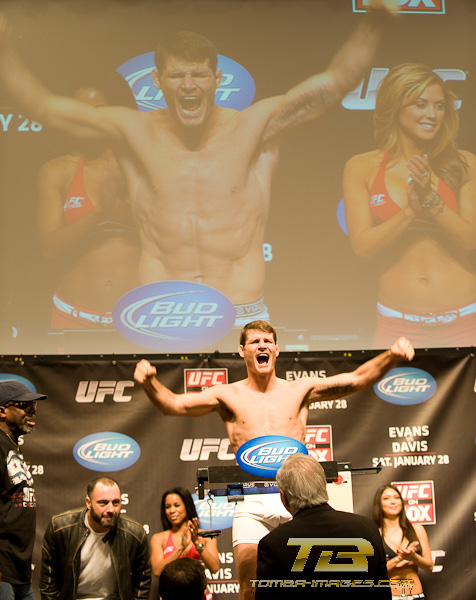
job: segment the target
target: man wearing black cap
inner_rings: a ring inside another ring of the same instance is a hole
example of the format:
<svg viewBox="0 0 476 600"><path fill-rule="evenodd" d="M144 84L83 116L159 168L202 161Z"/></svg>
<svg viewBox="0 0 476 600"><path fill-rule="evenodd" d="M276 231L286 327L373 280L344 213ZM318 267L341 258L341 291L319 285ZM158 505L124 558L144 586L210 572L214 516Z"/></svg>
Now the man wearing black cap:
<svg viewBox="0 0 476 600"><path fill-rule="evenodd" d="M0 381L0 571L1 575L0 592L0 600L33 600L34 596L31 586L31 560L35 538L36 518L36 503L33 479L21 452L18 441L21 434L31 433L35 426L37 401L46 399L45 395L31 392L29 388L18 381Z"/></svg>

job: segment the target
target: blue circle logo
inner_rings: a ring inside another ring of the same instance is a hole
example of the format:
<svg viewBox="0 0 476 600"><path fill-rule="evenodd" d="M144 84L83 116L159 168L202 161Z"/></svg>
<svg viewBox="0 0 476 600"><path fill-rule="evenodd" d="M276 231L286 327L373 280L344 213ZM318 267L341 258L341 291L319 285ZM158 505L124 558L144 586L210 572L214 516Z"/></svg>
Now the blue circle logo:
<svg viewBox="0 0 476 600"><path fill-rule="evenodd" d="M400 405L412 405L421 403L432 397L436 391L437 387L435 379L428 373L420 369L407 367L393 368L378 382L374 386L375 393L381 398L387 402Z"/></svg>
<svg viewBox="0 0 476 600"><path fill-rule="evenodd" d="M113 321L117 331L127 339L144 347L163 352L182 352L198 350L223 339L233 328L235 321L235 308L228 298L211 287L187 281L165 281L143 285L125 294L117 303L113 312Z"/></svg>
<svg viewBox="0 0 476 600"><path fill-rule="evenodd" d="M111 432L101 432L89 435L83 438L76 443L73 450L73 455L75 459L81 466L95 471L110 472L122 470L127 468L134 464L139 458L141 453L140 447L136 441L130 437L121 433Z"/></svg>
<svg viewBox="0 0 476 600"><path fill-rule="evenodd" d="M163 109L167 107L162 91L155 86L151 75L155 68L153 51L134 57L116 69L125 79L132 91L139 110L145 112L158 109ZM219 55L217 67L222 71L222 82L215 95L215 102L217 106L242 110L251 104L255 95L255 84L253 79L246 69L232 59Z"/></svg>
<svg viewBox="0 0 476 600"><path fill-rule="evenodd" d="M242 469L251 474L263 477L274 477L285 459L290 455L296 453L308 454L308 450L304 444L292 438L283 436L262 436L245 442L237 451L236 456L238 464Z"/></svg>
<svg viewBox="0 0 476 600"><path fill-rule="evenodd" d="M229 529L232 525L235 507L235 503L228 501L227 496L213 496L212 498L199 500L198 495L194 493L192 496L197 512L200 524L200 528L204 530L217 529Z"/></svg>
<svg viewBox="0 0 476 600"><path fill-rule="evenodd" d="M339 226L345 235L348 235L347 222L346 224L345 208L344 199L342 198L339 203L337 209L337 219Z"/></svg>

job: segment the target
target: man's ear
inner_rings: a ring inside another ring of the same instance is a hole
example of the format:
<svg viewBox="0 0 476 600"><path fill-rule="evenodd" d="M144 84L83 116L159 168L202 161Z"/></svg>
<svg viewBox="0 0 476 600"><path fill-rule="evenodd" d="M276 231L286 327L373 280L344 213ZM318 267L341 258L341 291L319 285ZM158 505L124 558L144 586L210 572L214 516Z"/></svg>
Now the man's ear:
<svg viewBox="0 0 476 600"><path fill-rule="evenodd" d="M279 355L279 345L276 344L276 357L280 356Z"/></svg>
<svg viewBox="0 0 476 600"><path fill-rule="evenodd" d="M286 496L283 490L279 489L280 497L281 501L288 512L293 512L290 510L290 506Z"/></svg>
<svg viewBox="0 0 476 600"><path fill-rule="evenodd" d="M6 415L5 408L6 407L2 406L0 408L0 418L6 418Z"/></svg>
<svg viewBox="0 0 476 600"><path fill-rule="evenodd" d="M159 73L158 73L157 69L153 69L153 70L151 73L151 77L154 84L157 89L161 89Z"/></svg>
<svg viewBox="0 0 476 600"><path fill-rule="evenodd" d="M222 80L223 74L221 69L217 69L215 74L216 84L217 88L220 87Z"/></svg>
<svg viewBox="0 0 476 600"><path fill-rule="evenodd" d="M91 501L89 497L90 496L86 496L85 501L86 506L88 510L90 509L91 505Z"/></svg>
<svg viewBox="0 0 476 600"><path fill-rule="evenodd" d="M241 345L239 345L238 350L240 357L244 358L243 346Z"/></svg>

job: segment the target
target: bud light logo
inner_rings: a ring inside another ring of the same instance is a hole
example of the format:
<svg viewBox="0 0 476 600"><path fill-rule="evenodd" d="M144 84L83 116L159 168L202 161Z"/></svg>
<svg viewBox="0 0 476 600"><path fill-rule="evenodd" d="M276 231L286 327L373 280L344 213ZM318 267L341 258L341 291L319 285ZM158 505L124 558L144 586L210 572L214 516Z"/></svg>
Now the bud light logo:
<svg viewBox="0 0 476 600"><path fill-rule="evenodd" d="M127 339L146 348L163 352L180 352L193 351L211 345L225 337L233 328L235 320L235 309L227 297L211 287L187 281L166 281L143 285L129 292L118 301L113 312L113 320L117 331Z"/></svg>
<svg viewBox="0 0 476 600"><path fill-rule="evenodd" d="M198 495L194 493L192 496L197 512L201 529L205 530L216 529L224 530L230 528L232 525L235 508L235 503L228 501L227 496L213 496L212 498L199 500Z"/></svg>
<svg viewBox="0 0 476 600"><path fill-rule="evenodd" d="M304 444L292 438L281 436L262 436L248 441L241 446L237 452L236 457L238 464L242 469L251 474L263 477L274 477L283 462L289 455L297 453L308 454L308 450Z"/></svg>
<svg viewBox="0 0 476 600"><path fill-rule="evenodd" d="M36 387L27 379L21 376L17 375L4 373L0 373L0 383L3 382L15 381L21 383L27 387L32 393L37 393Z"/></svg>
<svg viewBox="0 0 476 600"><path fill-rule="evenodd" d="M131 466L139 459L141 452L140 447L135 440L124 434L113 432L101 432L86 436L76 443L73 450L73 456L80 465L90 470L111 472L125 469Z"/></svg>
<svg viewBox="0 0 476 600"><path fill-rule="evenodd" d="M155 68L153 51L135 57L122 64L117 70L124 78L132 90L139 110L144 112L157 109L162 109L167 107L162 91L155 87L151 74ZM242 110L251 104L255 95L255 84L253 79L246 69L232 59L219 55L217 67L222 70L222 79L220 87L215 91L215 105L233 109Z"/></svg>
<svg viewBox="0 0 476 600"><path fill-rule="evenodd" d="M437 387L435 379L427 372L416 368L395 368L390 370L384 378L374 385L374 392L381 398L389 403L401 405L412 405L421 403L432 397L436 391Z"/></svg>

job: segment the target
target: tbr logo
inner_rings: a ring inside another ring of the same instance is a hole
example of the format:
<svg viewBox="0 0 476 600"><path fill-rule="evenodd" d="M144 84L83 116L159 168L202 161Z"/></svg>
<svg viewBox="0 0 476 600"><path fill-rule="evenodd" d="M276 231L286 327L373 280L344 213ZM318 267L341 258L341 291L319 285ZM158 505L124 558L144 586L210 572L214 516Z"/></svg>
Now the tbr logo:
<svg viewBox="0 0 476 600"><path fill-rule="evenodd" d="M374 556L374 550L369 541L362 538L289 538L287 546L300 546L297 556L291 571L298 572L303 571L312 548L316 546L327 548L321 552L314 570L316 572L368 572L368 561L367 556ZM335 547L348 546L357 547L357 551L346 550L337 552ZM352 560L349 562L336 562L340 559ZM336 551L334 563L330 563L330 559L334 557L334 551Z"/></svg>
<svg viewBox="0 0 476 600"><path fill-rule="evenodd" d="M398 4L399 6L399 12L405 13L422 14L445 14L445 0L399 0ZM353 12L366 12L370 7L372 0L353 0Z"/></svg>
<svg viewBox="0 0 476 600"><path fill-rule="evenodd" d="M231 527L232 525L235 508L235 503L228 501L227 496L214 496L207 499L199 500L197 494L192 495L199 520L201 529L226 529Z"/></svg>
<svg viewBox="0 0 476 600"><path fill-rule="evenodd" d="M341 103L344 108L350 110L374 110L377 91L380 84L389 71L389 68L372 68L368 80L362 80L358 86L344 97ZM466 74L463 70L457 69L434 69L433 72L439 76L444 81L466 81ZM455 109L461 108L461 100L455 100Z"/></svg>
<svg viewBox="0 0 476 600"><path fill-rule="evenodd" d="M124 395L125 388L134 387L134 382L129 380L125 381L80 381L78 387L75 399L77 403L90 403L94 402L99 403L103 403L107 395L112 395L113 401L118 403L123 402L131 402L132 396L128 395Z"/></svg>
<svg viewBox="0 0 476 600"><path fill-rule="evenodd" d="M125 78L133 93L139 110L144 111L167 108L162 90L156 88L151 75L155 68L153 51L135 57L122 64L117 70ZM215 103L219 106L241 110L252 104L255 94L255 84L253 79L246 69L232 59L218 55L218 67L222 72L222 79L220 87L215 92Z"/></svg>
<svg viewBox="0 0 476 600"><path fill-rule="evenodd" d="M245 471L254 475L269 477L274 477L282 462L290 455L296 453L309 454L305 445L295 439L283 436L262 436L245 442L238 450L236 457L239 466Z"/></svg>
<svg viewBox="0 0 476 600"><path fill-rule="evenodd" d="M412 405L421 403L432 397L436 391L437 387L435 379L427 372L416 368L395 368L390 370L384 378L374 385L374 392L381 398L389 403L401 405Z"/></svg>
<svg viewBox="0 0 476 600"><path fill-rule="evenodd" d="M184 438L180 455L180 459L185 462L189 461L208 460L211 453L217 453L218 460L234 460L235 456L233 452L229 452L230 443L228 438L218 439L220 438L198 438L196 439L185 439Z"/></svg>
<svg viewBox="0 0 476 600"><path fill-rule="evenodd" d="M199 392L203 390L217 385L226 384L228 381L228 369L185 369L184 372L185 385L184 385L186 393L195 392Z"/></svg>
<svg viewBox="0 0 476 600"><path fill-rule="evenodd" d="M311 426L306 427L305 445L310 455L314 457L319 461L333 461L332 438L332 428L330 425L318 426Z"/></svg>
<svg viewBox="0 0 476 600"><path fill-rule="evenodd" d="M135 463L139 458L141 453L140 448L136 441L128 436L120 433L112 432L101 432L86 436L76 443L73 450L73 456L80 465L86 468L97 471L118 471L129 467Z"/></svg>
<svg viewBox="0 0 476 600"><path fill-rule="evenodd" d="M392 482L400 492L404 501L405 511L408 518L412 523L431 524L436 524L436 514L434 488L434 483L431 479L430 481L398 482Z"/></svg>
<svg viewBox="0 0 476 600"><path fill-rule="evenodd" d="M220 340L230 332L235 322L235 308L227 297L211 287L187 281L167 281L143 285L128 292L117 302L113 312L113 320L117 330L127 339L135 343L154 350L165 352L176 352L191 351L208 346Z"/></svg>

